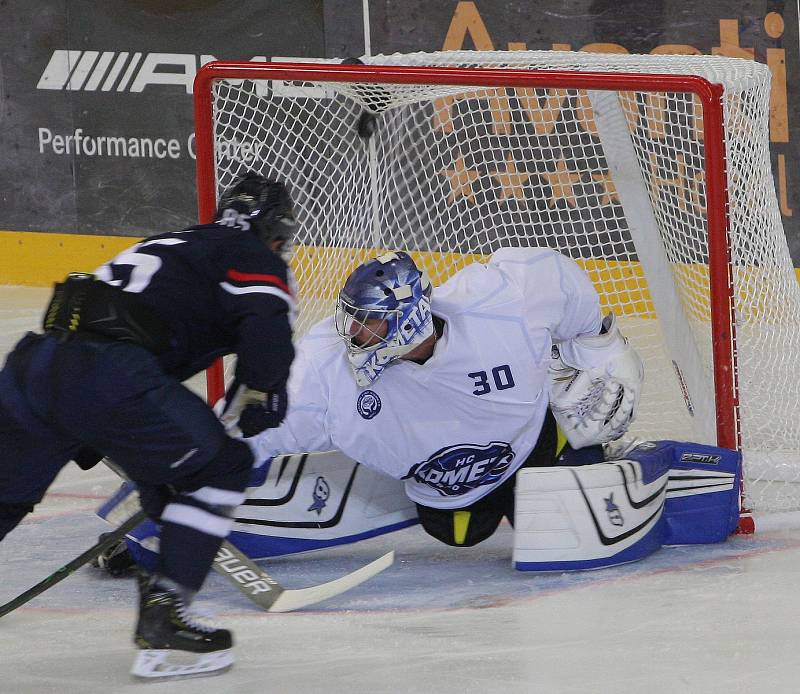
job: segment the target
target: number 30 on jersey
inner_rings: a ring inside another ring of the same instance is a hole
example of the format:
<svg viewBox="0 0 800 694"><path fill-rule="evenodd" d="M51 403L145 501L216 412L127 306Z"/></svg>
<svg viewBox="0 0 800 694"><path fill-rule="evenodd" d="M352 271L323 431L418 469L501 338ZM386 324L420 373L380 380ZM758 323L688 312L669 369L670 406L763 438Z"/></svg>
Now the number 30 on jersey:
<svg viewBox="0 0 800 694"><path fill-rule="evenodd" d="M469 378L473 379L474 390L472 391L474 395L482 396L489 393L493 390L492 384L497 391L513 388L515 384L511 370L510 365L502 365L494 367L489 374L485 371L478 371L467 374Z"/></svg>

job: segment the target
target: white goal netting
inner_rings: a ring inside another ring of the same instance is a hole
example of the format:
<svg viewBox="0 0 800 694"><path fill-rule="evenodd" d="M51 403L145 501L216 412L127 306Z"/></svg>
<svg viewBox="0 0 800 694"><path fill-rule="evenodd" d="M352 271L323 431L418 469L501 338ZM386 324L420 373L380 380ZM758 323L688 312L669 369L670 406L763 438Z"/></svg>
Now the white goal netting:
<svg viewBox="0 0 800 694"><path fill-rule="evenodd" d="M500 246L550 246L580 262L595 284L606 308L618 314L622 329L646 360L646 382L635 435L716 443L719 418L728 419L745 455L746 501L756 512L800 509L800 295L783 230L771 174L768 132L769 68L751 61L709 56L641 56L554 52L449 52L366 57L369 65L482 67L653 76L637 89L497 86L484 87L425 84L276 80L266 71L250 80L218 79L212 87L215 180L218 192L248 168L289 183L302 226L293 263L302 299L298 333L332 312L335 295L352 267L383 249L408 249L439 284L466 263L485 258ZM698 75L723 88L725 166L729 229L726 254L709 253L709 207L725 213L725 204L708 196L708 137L701 98L687 91L666 91L667 75ZM714 351L711 325L712 263L721 256L732 284L733 321L726 318L736 342ZM735 390L715 392L715 375L733 373Z"/></svg>

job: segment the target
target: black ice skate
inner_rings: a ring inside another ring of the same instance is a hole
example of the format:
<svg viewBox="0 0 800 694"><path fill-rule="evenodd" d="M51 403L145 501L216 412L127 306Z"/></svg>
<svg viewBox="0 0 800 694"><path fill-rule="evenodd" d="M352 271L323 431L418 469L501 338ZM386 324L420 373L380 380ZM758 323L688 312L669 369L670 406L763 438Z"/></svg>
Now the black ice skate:
<svg viewBox="0 0 800 694"><path fill-rule="evenodd" d="M190 614L178 591L153 584L152 579L139 577L140 603L139 616L134 641L140 650L130 673L136 678L148 680L198 677L219 674L230 668L233 662L232 645L232 635L230 631L209 626Z"/></svg>

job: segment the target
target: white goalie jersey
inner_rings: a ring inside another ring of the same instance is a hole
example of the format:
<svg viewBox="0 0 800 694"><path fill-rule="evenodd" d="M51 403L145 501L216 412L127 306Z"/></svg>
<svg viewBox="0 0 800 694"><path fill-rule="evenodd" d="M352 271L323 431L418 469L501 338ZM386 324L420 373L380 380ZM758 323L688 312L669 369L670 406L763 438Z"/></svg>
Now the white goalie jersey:
<svg viewBox="0 0 800 694"><path fill-rule="evenodd" d="M548 371L553 343L599 333L601 322L598 296L587 277L573 261L549 249L519 248L496 251L487 264L472 263L433 291L432 310L445 324L432 356L423 364L402 360L393 363L376 381L363 389L356 384L343 344L330 318L319 322L301 341L289 382L290 409L283 424L250 440L260 461L282 453L339 450L357 462L405 482L408 498L425 506L449 509L469 506L514 474L536 445L548 405Z"/></svg>

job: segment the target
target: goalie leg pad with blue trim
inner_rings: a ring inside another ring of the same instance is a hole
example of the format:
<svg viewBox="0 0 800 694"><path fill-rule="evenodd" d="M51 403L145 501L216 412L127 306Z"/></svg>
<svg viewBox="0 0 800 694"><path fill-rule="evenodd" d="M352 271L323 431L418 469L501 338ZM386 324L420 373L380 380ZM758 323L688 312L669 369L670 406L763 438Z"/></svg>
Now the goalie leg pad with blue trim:
<svg viewBox="0 0 800 694"><path fill-rule="evenodd" d="M664 515L665 526L664 545L717 543L725 541L737 528L740 510L739 506L742 459L740 452L728 449L692 443L663 441L658 443L668 444L672 459Z"/></svg>
<svg viewBox="0 0 800 694"><path fill-rule="evenodd" d="M664 533L663 544L670 545L715 543L724 541L737 527L739 519L739 506L742 458L738 451L695 443L661 440L657 441L645 441L625 450L624 458L638 461L643 464L651 460L667 461L670 469L664 515Z"/></svg>
<svg viewBox="0 0 800 694"><path fill-rule="evenodd" d="M230 542L250 557L256 559L279 556L351 543L405 528L418 522L416 506L405 494L404 483L359 465L338 451L324 453L278 456L269 464L257 467L251 482L259 487L250 489L250 498L236 510L236 523L229 537ZM139 565L152 570L159 562L159 527L148 520L126 538L132 556ZM100 516L114 522L109 516L111 509L123 507L128 495L135 493L135 484L128 482L97 512ZM134 503L119 520L130 515L138 506L138 495L134 495Z"/></svg>
<svg viewBox="0 0 800 694"><path fill-rule="evenodd" d="M251 558L267 558L346 544L391 532L418 523L416 505L406 497L403 482L361 466L337 450L323 453L286 455L276 457L261 475L258 488L250 490L250 498L237 511L237 521L229 540Z"/></svg>
<svg viewBox="0 0 800 694"><path fill-rule="evenodd" d="M665 458L641 461L631 460L599 463L577 467L523 468L517 475L513 562L515 568L524 571L557 571L601 568L634 561L647 556L661 547L663 529L662 516L667 488L668 466Z"/></svg>

